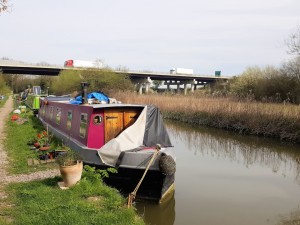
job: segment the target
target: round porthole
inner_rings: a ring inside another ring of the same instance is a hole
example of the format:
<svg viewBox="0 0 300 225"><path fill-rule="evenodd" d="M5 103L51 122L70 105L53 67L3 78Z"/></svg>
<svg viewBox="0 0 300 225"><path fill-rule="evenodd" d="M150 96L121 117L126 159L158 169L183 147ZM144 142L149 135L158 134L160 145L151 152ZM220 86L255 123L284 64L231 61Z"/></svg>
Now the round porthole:
<svg viewBox="0 0 300 225"><path fill-rule="evenodd" d="M96 126L97 125L101 124L103 120L101 115L95 115L93 118L93 122Z"/></svg>

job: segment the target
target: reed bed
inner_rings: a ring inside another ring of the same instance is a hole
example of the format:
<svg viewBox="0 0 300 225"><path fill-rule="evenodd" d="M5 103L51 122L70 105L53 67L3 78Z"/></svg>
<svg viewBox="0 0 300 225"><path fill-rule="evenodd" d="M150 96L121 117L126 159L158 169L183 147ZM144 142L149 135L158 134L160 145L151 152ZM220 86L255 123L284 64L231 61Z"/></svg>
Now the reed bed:
<svg viewBox="0 0 300 225"><path fill-rule="evenodd" d="M167 95L155 94L143 95L139 95L135 93L127 92L114 93L114 97L126 103L152 104L159 107L165 118L198 125L204 125L232 130L240 133L249 134L280 138L282 140L300 143L300 105L264 103L249 101L244 102L229 98L214 97L206 96L197 96Z"/></svg>

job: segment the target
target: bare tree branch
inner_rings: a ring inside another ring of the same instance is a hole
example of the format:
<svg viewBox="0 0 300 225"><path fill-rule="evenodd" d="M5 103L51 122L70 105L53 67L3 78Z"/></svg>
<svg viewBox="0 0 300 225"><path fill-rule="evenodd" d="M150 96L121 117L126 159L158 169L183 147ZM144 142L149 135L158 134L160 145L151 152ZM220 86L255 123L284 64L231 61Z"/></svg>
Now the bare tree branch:
<svg viewBox="0 0 300 225"><path fill-rule="evenodd" d="M299 56L300 56L300 25L298 25L296 29L289 37L285 42L288 48L288 53L291 54L295 54Z"/></svg>
<svg viewBox="0 0 300 225"><path fill-rule="evenodd" d="M9 7L10 7L9 2L9 0L0 0L0 14L6 11L8 11Z"/></svg>

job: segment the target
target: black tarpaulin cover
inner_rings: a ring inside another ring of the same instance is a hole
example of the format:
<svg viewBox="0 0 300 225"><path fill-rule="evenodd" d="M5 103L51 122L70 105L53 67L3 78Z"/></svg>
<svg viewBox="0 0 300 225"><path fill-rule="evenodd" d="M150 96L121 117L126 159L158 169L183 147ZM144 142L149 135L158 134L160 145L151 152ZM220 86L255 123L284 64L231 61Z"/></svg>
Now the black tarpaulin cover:
<svg viewBox="0 0 300 225"><path fill-rule="evenodd" d="M154 106L145 106L145 107L137 119L135 123L126 129L120 134L115 138L111 140L98 150L98 154L103 162L108 165L115 166L121 152L130 151L137 148L145 146L148 147L155 147L158 143L163 147L168 147L172 146L167 132L162 120L161 114L159 110Z"/></svg>
<svg viewBox="0 0 300 225"><path fill-rule="evenodd" d="M149 147L156 146L156 144L160 144L163 147L171 147L172 145L170 141L169 136L163 123L162 117L160 112L158 108L152 105L148 106L147 107L147 115L145 129L144 140L143 145Z"/></svg>

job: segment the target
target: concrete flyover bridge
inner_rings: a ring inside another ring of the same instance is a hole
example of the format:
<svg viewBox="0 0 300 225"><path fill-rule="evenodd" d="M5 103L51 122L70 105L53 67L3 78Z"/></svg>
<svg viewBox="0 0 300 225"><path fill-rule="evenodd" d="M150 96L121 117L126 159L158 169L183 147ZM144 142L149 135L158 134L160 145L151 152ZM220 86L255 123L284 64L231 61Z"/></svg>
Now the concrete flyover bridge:
<svg viewBox="0 0 300 225"><path fill-rule="evenodd" d="M166 86L170 91L170 86L176 86L178 91L180 90L181 86L183 86L184 94L186 94L189 86L192 92L193 92L198 85L202 85L203 86L211 84L217 81L225 82L230 78L225 76L202 75L190 74L176 74L156 72L150 72L128 71L123 71L115 70L114 72L118 74L127 74L133 82L138 88L140 94L144 93L142 92L148 93L152 81L163 81ZM0 60L0 71L4 74L34 75L49 76L58 76L61 71L66 70L82 70L85 68L70 68L55 66L45 66L27 65L23 64L19 65L10 65L4 64Z"/></svg>
<svg viewBox="0 0 300 225"><path fill-rule="evenodd" d="M204 75L190 74L173 74L169 73L151 72L124 71L114 71L118 73L128 74L133 81L138 87L139 93L142 94L144 88L145 93L148 93L152 81L164 81L164 85L166 85L168 91L170 87L175 85L178 92L180 91L181 86L183 86L184 94L186 94L189 87L193 93L197 86L204 86L212 84L218 81L226 83L230 78L225 76Z"/></svg>

